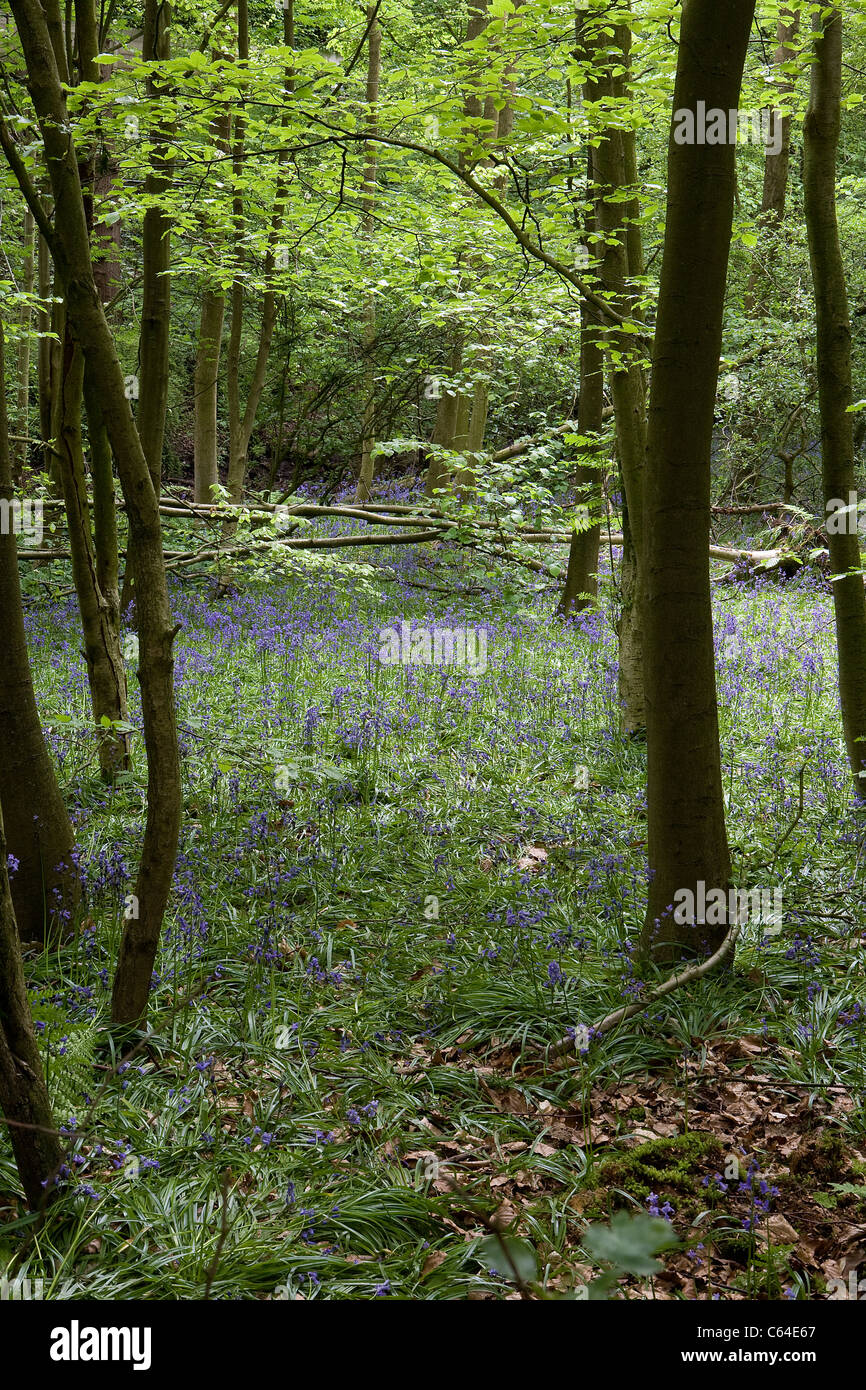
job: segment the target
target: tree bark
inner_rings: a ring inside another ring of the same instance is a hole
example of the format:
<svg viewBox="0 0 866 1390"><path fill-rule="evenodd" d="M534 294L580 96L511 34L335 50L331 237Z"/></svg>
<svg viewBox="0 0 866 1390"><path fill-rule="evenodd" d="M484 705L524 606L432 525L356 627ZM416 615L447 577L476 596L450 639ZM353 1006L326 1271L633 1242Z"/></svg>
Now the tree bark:
<svg viewBox="0 0 866 1390"><path fill-rule="evenodd" d="M605 334L616 426L619 468L623 497L623 559L620 574L620 610L617 622L619 645L619 697L623 731L632 736L642 736L646 724L643 673L643 482L646 447L646 408L644 375L632 336L614 325ZM597 187L597 219L604 249L600 273L608 300L619 315L627 319L632 306L629 280L643 273L642 241L634 204L621 202L623 190L629 186L629 163L626 153L627 139L635 136L612 125L602 131L593 155ZM623 100L629 68L631 35L627 24L605 25L599 33L587 24L584 42L596 69L587 84L587 101L609 103ZM603 15L592 17L596 25Z"/></svg>
<svg viewBox="0 0 866 1390"><path fill-rule="evenodd" d="M27 69L28 85L39 121L55 204L54 228L44 227L66 299L69 320L95 378L101 382L103 412L124 495L135 562L144 738L148 757L148 798L147 819L135 893L138 913L125 926L113 988L112 1018L116 1025L137 1022L145 1013L163 917L172 881L180 826L181 792L173 680L173 642L176 631L171 619L161 535L158 500L125 389L123 372L94 281L83 198L66 100L40 0L10 0ZM28 202L34 195L23 180Z"/></svg>
<svg viewBox="0 0 866 1390"><path fill-rule="evenodd" d="M456 434L458 426L458 414L461 392L456 388L443 390L439 397L431 442L435 449L452 451L455 447ZM448 465L434 451L429 458L425 484L425 495L431 497L449 487L451 474ZM452 344L449 362L449 373L451 377L458 376L462 369L463 339L459 331Z"/></svg>
<svg viewBox="0 0 866 1390"><path fill-rule="evenodd" d="M15 917L6 865L7 849L2 811L0 809L0 1111L9 1123L9 1134L17 1168L29 1207L38 1210L50 1204L56 1195L56 1178L62 1163L62 1152L53 1117L28 1000Z"/></svg>
<svg viewBox="0 0 866 1390"><path fill-rule="evenodd" d="M218 387L225 309L225 296L223 291L207 287L203 291L194 377L194 497L196 502L210 502L214 501L211 489L219 483ZM228 153L230 136L230 116L218 115L212 123L213 138L217 148L224 154Z"/></svg>
<svg viewBox="0 0 866 1390"><path fill-rule="evenodd" d="M578 433L584 438L597 439L602 432L604 403L604 358L599 328L585 300L581 305L580 380L578 407ZM558 617L571 617L593 606L597 597L597 578L600 544L600 524L595 519L590 526L574 531L571 539L566 579L557 609ZM597 465L580 461L575 471L574 484L578 506L590 509L598 506L601 499L601 475ZM589 258L596 225L595 210L590 206L584 217L583 244ZM587 191L595 184L593 151L589 150L587 162ZM582 454L591 455L597 445L580 445Z"/></svg>
<svg viewBox="0 0 866 1390"><path fill-rule="evenodd" d="M142 235L142 306L139 345L139 395L136 424L157 497L161 490L162 461L169 379L169 354L171 303L171 219L158 203L146 209ZM145 62L163 62L171 58L171 4L166 0L145 0L142 53ZM170 189L173 175L173 160L166 155L174 136L174 125L159 118L151 138L154 146L145 185L145 195L150 199L162 199ZM165 83L150 75L146 83L147 98L156 112L167 95Z"/></svg>
<svg viewBox="0 0 866 1390"><path fill-rule="evenodd" d="M171 220L159 201L146 207L142 233L142 304L139 344L138 400L136 426L157 497L161 492L163 448L168 395L171 300ZM149 199L162 199L172 184L173 160L167 153L175 134L174 124L157 118L151 137L153 145L144 191ZM168 0L145 0L141 55L146 62L161 62L170 58L171 5ZM128 611L136 597L135 551L132 546L127 557L122 602L123 611ZM167 94L164 82L149 74L144 85L153 110L158 111L160 102ZM82 0L93 15L92 0Z"/></svg>
<svg viewBox="0 0 866 1390"><path fill-rule="evenodd" d="M28 448L26 441L29 435L31 317L30 303L23 303L19 317L19 336L17 371L16 432L20 437L12 449L12 469L14 481L19 481L27 458ZM35 275L34 252L34 219L27 208L24 213L23 238L24 255L21 287L24 294L28 296L33 294Z"/></svg>
<svg viewBox="0 0 866 1390"><path fill-rule="evenodd" d="M52 318L50 300L52 293L52 271L50 253L44 238L40 233L38 237L38 291L40 306L37 316L37 325L40 336L37 351L37 373L40 431L42 446L43 469L48 472L52 413L51 368L51 342L47 335L50 330Z"/></svg>
<svg viewBox="0 0 866 1390"><path fill-rule="evenodd" d="M127 694L125 669L119 643L119 627L110 605L99 586L87 491L81 429L81 409L85 370L83 353L75 339L70 322L63 329L61 367L56 396L53 428L55 456L58 460L68 527L73 577L81 617L87 673L98 746L99 769L104 780L111 782L119 771L129 770L129 734L112 726L127 720Z"/></svg>
<svg viewBox="0 0 866 1390"><path fill-rule="evenodd" d="M196 502L210 502L214 500L211 490L219 481L218 400L219 365L225 307L225 295L207 288L203 294L194 379L194 497Z"/></svg>
<svg viewBox="0 0 866 1390"><path fill-rule="evenodd" d="M842 62L842 17L838 8L813 17L815 40L809 105L804 125L804 177L805 211L816 305L816 349L821 427L823 489L827 514L856 491L852 405L851 328L846 281L838 233L835 179L841 120ZM857 801L866 800L866 609L856 512L848 514L849 525L842 534L829 527L828 541L832 574L842 576L832 583L839 664L839 689L845 740Z"/></svg>
<svg viewBox="0 0 866 1390"><path fill-rule="evenodd" d="M0 533L0 800L5 820L9 851L19 863L12 877L12 898L21 939L30 942L56 941L62 936L80 896L80 883L73 864L74 835L43 735L33 688L23 620L16 537L11 533ZM2 328L0 324L0 497L11 499L13 492L5 409ZM0 862L5 865L5 851Z"/></svg>
<svg viewBox="0 0 866 1390"><path fill-rule="evenodd" d="M365 145L365 165L362 189L362 241L369 247L374 237L374 218L378 164L377 149L374 138L378 131L378 99L381 70L381 48L382 30L377 18L377 7L370 5L366 11L369 28L366 94L367 130L371 138ZM368 293L364 311L363 346L365 364L364 383L364 405L361 436L361 456L355 502L370 500L375 466L372 453L375 442L376 382L375 347L376 339L376 303L372 293Z"/></svg>
<svg viewBox="0 0 866 1390"><path fill-rule="evenodd" d="M239 505L243 501L248 464L249 447L267 376L267 371L276 323L278 304L276 292L270 286L264 293L257 351L245 407L241 408L240 389L240 368L245 296L242 279L238 276L232 289L231 300L232 313L227 365L227 388L229 412L229 458L227 484L231 499ZM282 171L277 184L263 269L266 281L270 282L276 263L276 247L283 224L288 187ZM239 0L238 52L241 61L250 58L246 0ZM241 243L244 214L242 197L237 194L234 204L236 228L236 255L239 265L243 259ZM242 173L245 150L244 126L240 118L236 121L235 166L238 176ZM285 69L284 86L286 105L281 120L281 128L286 130L288 119L288 101L294 89L293 69L291 64ZM284 44L290 49L294 43L293 6L287 3L284 7ZM280 151L279 164L285 164L285 151ZM229 523L226 529L227 535L235 528Z"/></svg>
<svg viewBox="0 0 866 1390"><path fill-rule="evenodd" d="M669 962L687 954L710 956L727 934L726 922L701 922L685 907L683 924L675 920L673 905L678 890L698 891L727 890L731 876L721 773L709 566L711 452L735 186L735 145L677 144L674 121L669 139L666 232L654 346L644 496L645 599L644 654L648 752L648 851L650 878L642 951L655 962ZM697 112L697 102L726 111L737 109L755 0L687 0L683 12L673 110Z"/></svg>
<svg viewBox="0 0 866 1390"><path fill-rule="evenodd" d="M119 572L117 508L112 455L100 402L100 388L85 361L84 384L84 403L87 417L90 452L93 501L93 532L97 588L107 606L107 618L114 632L119 634L121 611L119 585Z"/></svg>
<svg viewBox="0 0 866 1390"><path fill-rule="evenodd" d="M771 108L769 113L768 148L766 153L760 218L766 230L772 233L784 220L790 160L791 117ZM799 30L800 16L784 10L778 19L777 46L774 57L775 66L779 68L792 57L794 41ZM746 314L765 313L766 303L758 289L764 273L757 261L750 276L745 298ZM783 99L793 93L794 85L789 77L782 75L778 83L778 90ZM764 255L768 255L769 245L764 242ZM771 148L777 142L780 146L777 153Z"/></svg>

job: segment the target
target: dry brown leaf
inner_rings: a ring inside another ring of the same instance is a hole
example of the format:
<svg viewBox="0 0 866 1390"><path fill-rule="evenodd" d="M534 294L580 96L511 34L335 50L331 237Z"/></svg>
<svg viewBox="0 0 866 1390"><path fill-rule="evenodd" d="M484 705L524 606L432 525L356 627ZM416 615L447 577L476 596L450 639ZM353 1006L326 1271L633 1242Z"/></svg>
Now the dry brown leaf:
<svg viewBox="0 0 866 1390"><path fill-rule="evenodd" d="M518 1215L518 1209L511 1203L507 1201L503 1201L497 1208L490 1219L490 1223L493 1228L501 1231L506 1229L511 1225Z"/></svg>
<svg viewBox="0 0 866 1390"><path fill-rule="evenodd" d="M420 1280L422 1281L445 1261L447 1257L446 1252L442 1251L433 1251L428 1254L425 1260L420 1276Z"/></svg>

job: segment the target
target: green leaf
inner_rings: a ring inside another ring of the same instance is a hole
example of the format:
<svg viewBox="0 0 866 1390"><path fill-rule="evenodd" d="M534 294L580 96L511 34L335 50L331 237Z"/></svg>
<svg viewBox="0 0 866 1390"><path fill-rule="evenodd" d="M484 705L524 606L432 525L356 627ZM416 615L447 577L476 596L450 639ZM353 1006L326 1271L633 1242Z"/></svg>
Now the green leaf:
<svg viewBox="0 0 866 1390"><path fill-rule="evenodd" d="M494 1271L512 1282L519 1280L525 1283L533 1282L537 1277L537 1261L534 1249L527 1241L509 1236L490 1236L483 1241L479 1249L479 1258L489 1271Z"/></svg>
<svg viewBox="0 0 866 1390"><path fill-rule="evenodd" d="M668 1221L643 1214L633 1215L618 1211L607 1226L598 1224L590 1226L584 1234L583 1243L596 1259L608 1261L624 1272L639 1276L656 1274L663 1266L652 1257L659 1252L677 1245L679 1240Z"/></svg>

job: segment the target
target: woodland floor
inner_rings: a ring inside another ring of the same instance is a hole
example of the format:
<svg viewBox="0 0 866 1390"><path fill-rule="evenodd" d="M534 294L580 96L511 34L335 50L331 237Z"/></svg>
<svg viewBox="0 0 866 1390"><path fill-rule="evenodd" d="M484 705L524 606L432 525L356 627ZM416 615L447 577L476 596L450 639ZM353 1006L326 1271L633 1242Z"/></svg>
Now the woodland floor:
<svg viewBox="0 0 866 1390"><path fill-rule="evenodd" d="M173 583L185 806L175 891L156 973L147 1041L128 1062L114 1068L103 1028L126 896L133 888L145 790L139 741L135 774L109 793L96 779L74 605L61 567L29 574L26 600L41 709L77 821L88 899L71 946L26 963L57 1116L75 1131L67 1194L39 1237L31 1240L9 1149L0 1139L0 1270L46 1280L46 1294L91 1298L520 1298L482 1243L493 1222L533 1247L539 1286L558 1298L599 1275L583 1233L618 1210L664 1209L680 1241L654 1278L619 1277L614 1297L820 1299L866 1257L866 1133L864 828L852 813L839 727L830 591L820 576L764 586L715 588L722 751L737 882L783 890L782 933L745 928L733 971L674 994L556 1070L544 1066L545 1045L640 994L632 957L645 891L644 749L617 734L616 655L609 609L573 628L552 621L555 590L528 591L498 568L469 567L442 547L369 553L350 572L342 561L244 580L229 596L192 577ZM487 628L488 670L380 665L379 629L402 620ZM580 766L589 768L589 790L574 789Z"/></svg>

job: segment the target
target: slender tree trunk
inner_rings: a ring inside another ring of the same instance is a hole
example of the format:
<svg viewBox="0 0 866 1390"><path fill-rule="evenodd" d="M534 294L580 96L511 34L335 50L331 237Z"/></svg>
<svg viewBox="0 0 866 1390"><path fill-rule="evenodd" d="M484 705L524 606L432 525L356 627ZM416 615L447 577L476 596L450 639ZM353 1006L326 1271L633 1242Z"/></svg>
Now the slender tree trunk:
<svg viewBox="0 0 866 1390"><path fill-rule="evenodd" d="M52 405L51 376L51 343L48 337L52 319L50 300L52 293L52 269L49 249L41 233L38 237L38 291L40 306L37 316L37 325L40 336L37 351L37 372L40 430L42 445L43 468L47 473L49 466L49 448L51 436Z"/></svg>
<svg viewBox="0 0 866 1390"><path fill-rule="evenodd" d="M765 229L771 233L778 229L784 218L787 192L790 158L791 118L772 107L769 112L768 147L765 157L764 177L760 217ZM774 62L780 73L777 87L782 101L794 91L794 83L780 71L783 64L791 60L793 53L793 44L799 29L800 16L789 11L782 11L778 21L777 40ZM759 293L759 285L764 273L757 261L751 273L745 299L745 310L749 314L765 312L766 305ZM770 252L770 240L765 238L762 249L765 258Z"/></svg>
<svg viewBox="0 0 866 1390"><path fill-rule="evenodd" d="M118 563L116 514L110 448L99 402L99 384L85 368L84 356L64 313L60 364L52 426L69 531L73 576L81 616L85 656L97 738L101 775L110 782L118 772L130 770L129 735L116 726L127 721L126 674L119 643L119 601L115 593L106 594L100 587L100 570L116 592ZM98 28L93 0L75 0L76 51L80 81L96 85L100 80ZM97 151L95 147L79 156L79 172L86 226L92 244L98 241L95 201L95 172ZM81 423L85 377L90 408L88 419L94 488L94 519L105 528L94 540L87 491Z"/></svg>
<svg viewBox="0 0 866 1390"><path fill-rule="evenodd" d="M16 538L11 532L0 535L0 801L5 819L8 849L18 863L12 878L12 897L21 939L30 942L55 941L62 936L80 896L80 884L73 862L74 835L43 735L33 689L23 621ZM2 328L0 324L0 497L11 499L13 492L5 410ZM7 863L4 851L0 864Z"/></svg>
<svg viewBox="0 0 866 1390"><path fill-rule="evenodd" d="M94 264L94 278L101 301L105 307L107 316L111 319L114 311L112 303L122 288L122 271L120 257L122 240L123 222L115 213L116 220L111 221L109 226L104 220L97 220L94 225L93 240L97 258ZM94 193L102 197L107 197L113 193L120 172L118 160L103 149L101 156L102 162L94 173ZM99 80L105 81L108 73L107 68L99 67Z"/></svg>
<svg viewBox="0 0 866 1390"><path fill-rule="evenodd" d="M593 605L597 596L597 577L600 543L600 524L595 520L590 526L574 531L571 539L566 580L557 610L558 616L567 617L578 614ZM604 401L603 353L597 326L588 313L585 303L582 307L580 363L580 389L578 407L578 433L585 438L599 437L602 428ZM580 462L575 472L575 484L578 506L589 509L598 505L601 491L599 467ZM581 452L591 453L594 445L581 446Z"/></svg>
<svg viewBox="0 0 866 1390"><path fill-rule="evenodd" d="M458 404L454 446L465 455L466 462L456 469L453 481L460 500L465 500L471 496L476 484L477 456L483 449L489 408L489 390L487 380L482 376L476 376L470 394L461 394ZM479 345L474 355L474 371L485 371L486 334L478 332L475 339Z"/></svg>
<svg viewBox="0 0 866 1390"><path fill-rule="evenodd" d="M636 352L633 336L614 326L604 334L611 363L611 391L615 413L619 468L623 497L623 557L620 574L620 611L617 623L619 643L619 696L623 731L633 737L642 735L646 721L643 673L643 497L646 444L646 409L644 373ZM604 247L600 276L616 312L627 318L632 306L629 280L643 273L642 241L634 202L622 202L623 190L629 187L629 166L635 162L627 157L626 146L635 136L612 125L602 132L593 154L597 185L597 220ZM629 69L631 32L626 24L605 25L603 12L586 24L585 44L596 69L587 85L587 102L613 103L623 98ZM602 29L591 32L601 21Z"/></svg>
<svg viewBox="0 0 866 1390"><path fill-rule="evenodd" d="M468 447L468 441L471 403L471 399L467 392L458 390L453 447L456 452L464 453Z"/></svg>
<svg viewBox="0 0 866 1390"><path fill-rule="evenodd" d="M735 145L677 144L674 121L669 141L666 231L654 349L644 496L645 598L644 653L648 751L648 905L642 945L645 956L663 964L689 953L704 957L715 950L728 932L727 913L721 922L695 920L710 913L689 911L688 899L677 899L678 923L672 910L677 892L705 893L728 890L730 871L721 771L709 567L711 452L735 186ZM683 9L673 110L697 113L699 101L726 111L737 109L755 0L688 0Z"/></svg>
<svg viewBox="0 0 866 1390"><path fill-rule="evenodd" d="M0 1111L9 1124L9 1133L16 1165L30 1210L38 1210L50 1204L56 1194L55 1180L62 1162L62 1152L54 1122L28 999L7 869L7 850L2 811L0 809Z"/></svg>
<svg viewBox="0 0 866 1390"><path fill-rule="evenodd" d="M431 442L435 449L454 450L458 423L458 411L461 394L458 389L444 389L439 397ZM429 458L425 486L425 495L431 497L438 491L445 491L450 486L450 469L435 451ZM449 362L449 373L452 378L461 372L463 345L462 336L459 332L453 341Z"/></svg>
<svg viewBox="0 0 866 1390"><path fill-rule="evenodd" d="M381 48L382 30L377 18L377 6L368 6L366 13L369 26L366 94L367 130L371 138L365 143L365 165L362 190L362 241L369 247L374 239L374 219L378 163L375 136L378 131L377 109L381 67ZM364 407L362 423L361 457L355 501L361 502L371 499L374 472L373 449L375 442L376 370L375 353L376 331L376 303L372 294L368 294L364 312L363 343L365 362L364 387Z"/></svg>
<svg viewBox="0 0 866 1390"><path fill-rule="evenodd" d="M483 449L489 408L489 390L487 381L482 379L476 381L473 390L467 445L470 454L479 452Z"/></svg>
<svg viewBox="0 0 866 1390"><path fill-rule="evenodd" d="M814 16L815 41L809 106L804 125L805 152L804 175L805 210L816 304L817 343L816 348L821 426L823 487L828 516L841 499L845 504L856 489L852 405L851 330L847 291L837 223L835 179L841 120L842 62L842 15L836 8ZM828 525L830 564L836 578L832 584L838 652L840 701L846 746L857 800L866 801L866 605L856 512L847 514L849 523L843 533Z"/></svg>
<svg viewBox="0 0 866 1390"><path fill-rule="evenodd" d="M474 386L471 394L459 386L454 392L446 392L439 402L432 443L451 451L464 454L470 450L470 439L478 436L482 422L485 430L489 402L484 388L479 392L474 435L472 424L476 395ZM456 485L464 496L474 481L474 470L469 466L458 467L453 471L440 460L432 456L427 471L425 491L428 496ZM482 116L494 122L489 143L494 144L498 136L499 120L491 98L486 98L483 104L478 91L480 73L474 72L468 80L464 100L464 114L470 122ZM466 39L467 43L476 41L489 25L488 0L469 0ZM478 141L478 130L468 123L464 128L459 160L461 169L478 163L477 158L469 156L467 145ZM464 364L464 334L461 328L457 335L451 356L450 368L452 375L460 374Z"/></svg>
<svg viewBox="0 0 866 1390"><path fill-rule="evenodd" d="M598 589L597 575L600 547L600 524L590 514L601 502L601 476L598 467L583 460L592 458L596 448L594 442L580 446L582 458L575 470L574 483L577 505L585 513L583 525L574 529L570 544L566 579L556 612L558 617L569 618L595 605ZM604 402L604 359L598 327L588 304L582 300L580 327L580 380L578 406L578 433L586 439L596 440L602 431ZM574 227L581 234L580 246L585 254L587 266L591 265L597 222L592 191L596 184L593 148L589 146L586 157L583 211L574 203ZM582 40L580 11L575 11L575 57L580 58L586 55ZM570 132L571 132L573 84L569 78L566 84ZM570 174L567 184L570 198L575 199L574 182ZM500 130L505 112L500 112Z"/></svg>
<svg viewBox="0 0 866 1390"><path fill-rule="evenodd" d="M142 307L139 340L139 372L136 426L157 497L161 492L163 448L168 395L171 300L170 276L171 254L171 219L157 200L146 208L142 233ZM147 199L162 200L171 186L174 160L168 153L175 135L174 123L157 119L151 136L152 150L144 188ZM170 59L171 5L168 0L145 0L141 55L147 62L161 62ZM122 602L122 610L127 613L136 596L136 560L134 546L130 545L127 555ZM167 92L163 82L149 74L144 85L152 109L158 112ZM96 35L94 0L82 0L92 19L91 34Z"/></svg>
<svg viewBox="0 0 866 1390"><path fill-rule="evenodd" d="M267 376L267 370L277 317L277 295L271 287L264 294L257 352L245 406L241 405L240 374L245 302L244 282L238 273L231 291L231 323L227 357L227 384L229 427L229 458L227 484L231 500L239 506L244 496L250 442ZM271 281L276 263L276 247L284 221L287 184L282 173L277 184L263 269L266 281ZM235 255L239 270L245 259L243 244L244 212L243 196L240 191L235 196L233 210L235 225ZM235 119L234 160L235 174L239 184L243 174L245 154L245 127L242 115ZM248 18L246 0L240 0L238 11L238 53L241 61L249 61ZM293 47L293 12L290 6L284 10L284 41L287 47ZM287 102L294 86L292 65L286 68L284 87ZM234 522L227 522L225 535L233 534ZM281 120L282 129L286 128L288 116L285 111ZM280 163L285 163L285 155L281 153Z"/></svg>
<svg viewBox="0 0 866 1390"><path fill-rule="evenodd" d="M137 1022L145 1013L164 914L172 881L180 827L181 791L173 681L173 642L176 630L171 618L162 545L158 500L125 389L123 372L94 282L85 210L66 101L40 0L10 0L27 69L28 85L39 121L56 209L53 228L42 222L66 297L69 321L95 378L101 382L103 415L119 472L129 523L130 541L135 557L143 724L148 763L147 819L135 893L137 912L125 925L113 990L112 1017L116 1025ZM22 179L29 201L36 196Z"/></svg>
<svg viewBox="0 0 866 1390"><path fill-rule="evenodd" d="M19 481L28 455L28 446L25 441L29 436L31 311L29 303L22 303L19 319L19 336L17 371L16 432L21 437L12 447L12 468L14 480ZM23 240L24 257L21 289L27 297L33 294L35 274L34 249L34 220L28 208L24 213Z"/></svg>
<svg viewBox="0 0 866 1390"><path fill-rule="evenodd" d="M218 397L219 365L226 298L219 292L208 289L203 294L194 379L194 494L196 502L213 502L211 488L219 482Z"/></svg>
<svg viewBox="0 0 866 1390"><path fill-rule="evenodd" d="M108 602L99 587L87 492L81 429L81 409L84 378L84 357L67 322L63 334L61 374L56 397L53 429L68 526L73 576L81 618L90 695L97 737L100 771L106 782L129 767L129 734L111 727L127 720L127 698L125 670L119 643L119 631Z"/></svg>
<svg viewBox="0 0 866 1390"><path fill-rule="evenodd" d="M211 490L219 481L218 385L226 300L222 291L206 287L202 296L199 333L194 374L194 497L197 502L211 503L214 499ZM225 156L230 152L231 116L221 114L213 120L211 127L215 147ZM214 50L212 57L220 56Z"/></svg>
<svg viewBox="0 0 866 1390"><path fill-rule="evenodd" d="M227 387L229 426L229 454L228 487L233 500L240 504L243 496L243 479L239 477L240 459L242 444L242 417L240 397L240 371L245 297L245 289L241 275L246 258L243 242L245 221L243 196L241 187L244 171L246 121L241 110L235 116L232 143L234 175L236 186L233 202L236 272L230 295L231 320L227 353ZM238 59L245 62L249 56L249 41L247 0L238 0Z"/></svg>
<svg viewBox="0 0 866 1390"><path fill-rule="evenodd" d="M93 500L93 534L96 572L96 587L107 607L107 619L114 633L119 635L121 612L119 585L119 563L117 517L117 501L114 482L112 455L100 402L100 387L85 363L84 382L84 403L88 422Z"/></svg>
<svg viewBox="0 0 866 1390"><path fill-rule="evenodd" d="M52 284L54 300L51 306L50 326L51 334L49 353L49 386L48 399L50 403L51 413L47 435L49 442L45 454L49 485L54 495L59 497L62 493L57 446L53 433L58 409L58 398L62 380L62 343L65 321L65 310L62 287L55 272Z"/></svg>
<svg viewBox="0 0 866 1390"><path fill-rule="evenodd" d="M233 501L239 505L243 500L248 464L249 447L267 377L267 371L277 318L278 300L274 288L268 288L263 297L258 346L245 407L241 410L239 379L244 305L243 283L238 278L232 292L232 322L228 356L229 444L228 490ZM266 282L270 283L276 266L276 249L284 223L288 184L282 168L276 190L263 269ZM239 10L239 57L248 59L249 47L246 0L242 0ZM280 127L287 130L289 118L289 102L294 89L294 68L289 62L284 73L285 104ZM294 46L293 4L289 0L284 5L284 45L291 50ZM240 173L243 163L244 135L242 126L237 132L236 167ZM243 203L239 196L235 203L235 215L239 242L243 216ZM281 150L278 161L282 167L286 161L285 150Z"/></svg>
<svg viewBox="0 0 866 1390"><path fill-rule="evenodd" d="M246 296L242 273L246 257L243 241L245 223L244 202L241 187L244 171L246 122L242 111L235 115L233 138L233 164L236 187L233 203L236 273L230 294L231 320L227 356L227 387L229 426L229 444L228 489L233 501L239 504L243 501L246 461L246 450L244 444L244 425L240 392L240 374L244 313ZM238 58L241 62L249 60L249 33L247 0L238 0ZM234 530L234 523L228 523L227 534Z"/></svg>
<svg viewBox="0 0 866 1390"><path fill-rule="evenodd" d="M142 238L142 306L139 345L140 380L136 424L157 497L161 488L163 447L169 383L169 352L171 309L171 218L158 203L145 211ZM166 0L145 0L142 53L145 62L164 62L171 58L171 4ZM144 192L149 199L163 199L171 187L174 161L167 154L175 134L174 125L159 118L151 138L153 146ZM146 85L147 96L153 110L158 111L168 94L165 83L149 75Z"/></svg>

